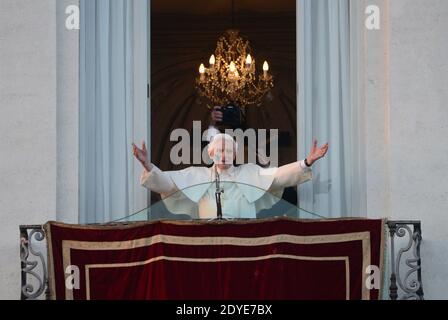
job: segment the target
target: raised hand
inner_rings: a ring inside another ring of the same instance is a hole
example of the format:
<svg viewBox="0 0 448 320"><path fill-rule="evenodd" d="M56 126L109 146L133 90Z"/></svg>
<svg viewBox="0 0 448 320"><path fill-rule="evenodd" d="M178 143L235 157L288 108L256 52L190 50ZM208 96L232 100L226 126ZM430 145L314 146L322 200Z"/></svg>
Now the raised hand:
<svg viewBox="0 0 448 320"><path fill-rule="evenodd" d="M150 166L148 163L148 155L146 145L144 141L142 143L142 147L140 150L133 142L132 144L133 150L133 154L138 161L149 171L150 171Z"/></svg>
<svg viewBox="0 0 448 320"><path fill-rule="evenodd" d="M313 145L311 150L307 158L306 157L307 162L310 166L312 165L318 160L324 157L328 151L329 145L328 143L319 148L318 149L317 143L319 142L315 139L313 142Z"/></svg>

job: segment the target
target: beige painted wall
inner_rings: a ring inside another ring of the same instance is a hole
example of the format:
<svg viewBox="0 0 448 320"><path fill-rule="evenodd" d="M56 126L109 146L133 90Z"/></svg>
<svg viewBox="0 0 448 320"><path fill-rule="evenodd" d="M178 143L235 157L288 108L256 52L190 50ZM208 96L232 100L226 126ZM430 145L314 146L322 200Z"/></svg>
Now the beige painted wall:
<svg viewBox="0 0 448 320"><path fill-rule="evenodd" d="M368 31L366 39L366 136L367 200L368 216L372 218L384 216L394 220L421 220L423 229L422 260L424 289L426 299L448 299L448 251L445 246L448 241L448 96L448 21L448 2L443 0L379 0L365 2L369 4L377 4L381 9L381 31Z"/></svg>
<svg viewBox="0 0 448 320"><path fill-rule="evenodd" d="M19 299L20 293L19 224L39 224L56 219L69 222L77 222L78 130L78 62L79 32L65 30L65 7L69 4L78 4L78 0L0 0L0 185L0 236L0 299Z"/></svg>

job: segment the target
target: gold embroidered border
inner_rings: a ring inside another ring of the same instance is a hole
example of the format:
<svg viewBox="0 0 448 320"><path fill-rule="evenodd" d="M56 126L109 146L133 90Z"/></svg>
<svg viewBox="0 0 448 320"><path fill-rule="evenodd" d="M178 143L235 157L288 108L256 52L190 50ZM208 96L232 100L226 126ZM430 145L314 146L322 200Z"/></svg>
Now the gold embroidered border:
<svg viewBox="0 0 448 320"><path fill-rule="evenodd" d="M247 246L256 246L280 243L307 244L316 244L346 242L360 240L362 244L363 267L362 272L363 276L362 287L362 300L370 300L370 292L365 285L367 277L365 271L371 263L370 232L363 232L342 234L303 236L282 234L264 237L251 238L229 237L196 237L176 236L160 234L145 238L126 241L104 242L77 241L69 240L62 240L63 262L64 271L71 264L70 249L83 250L124 250L148 246L161 242L180 245L224 245ZM65 297L68 300L73 300L73 290L66 288Z"/></svg>

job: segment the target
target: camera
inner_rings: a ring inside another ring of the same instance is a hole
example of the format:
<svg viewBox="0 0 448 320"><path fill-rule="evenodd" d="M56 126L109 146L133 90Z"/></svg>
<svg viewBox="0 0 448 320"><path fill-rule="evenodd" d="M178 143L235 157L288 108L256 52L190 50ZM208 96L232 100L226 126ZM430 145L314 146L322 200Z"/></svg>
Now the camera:
<svg viewBox="0 0 448 320"><path fill-rule="evenodd" d="M244 127L245 123L245 117L243 112L241 108L240 107L230 103L217 109L223 113L222 121L216 123L219 126L235 129Z"/></svg>

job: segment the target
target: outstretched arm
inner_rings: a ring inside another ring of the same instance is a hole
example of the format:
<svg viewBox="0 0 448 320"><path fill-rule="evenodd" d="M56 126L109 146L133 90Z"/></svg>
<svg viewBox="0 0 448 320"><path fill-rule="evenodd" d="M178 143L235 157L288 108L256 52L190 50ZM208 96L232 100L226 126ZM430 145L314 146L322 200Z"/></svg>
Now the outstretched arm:
<svg viewBox="0 0 448 320"><path fill-rule="evenodd" d="M280 167L276 170L274 180L271 186L270 190L276 190L284 188L298 185L308 181L312 179L312 173L311 166L318 160L324 157L328 151L329 145L328 143L318 149L317 144L317 140L314 140L312 148L307 158L304 160L297 162L291 163L287 165Z"/></svg>
<svg viewBox="0 0 448 320"><path fill-rule="evenodd" d="M146 145L144 141L142 144L142 148L140 149L134 144L132 144L133 149L133 153L136 158L142 165L144 169L141 175L140 181L141 185L152 191L162 194L164 196L171 194L178 191L177 187L173 182L170 177L167 173L162 171L153 164L149 163L148 159Z"/></svg>
<svg viewBox="0 0 448 320"><path fill-rule="evenodd" d="M312 172L311 168L305 165L305 161L303 159L302 161L291 163L280 167L276 170L272 184L270 188L271 191L282 189L288 187L296 186L312 179Z"/></svg>

